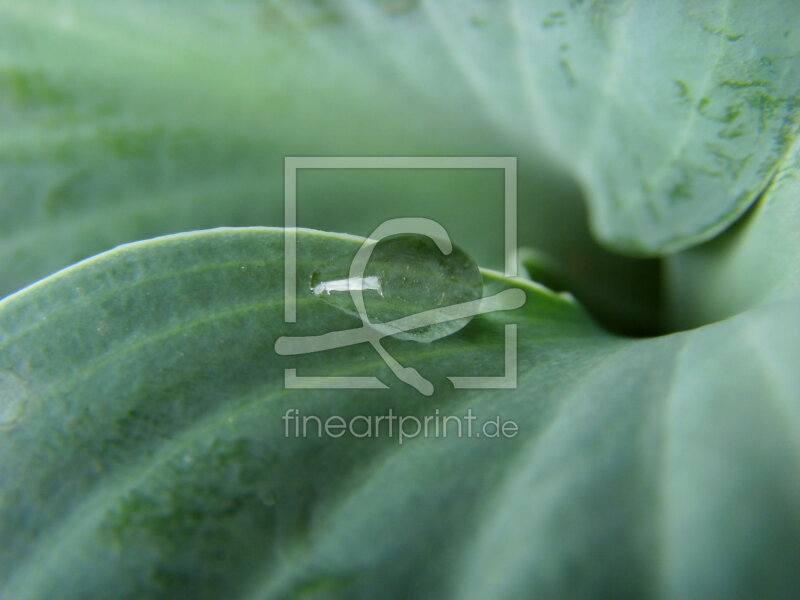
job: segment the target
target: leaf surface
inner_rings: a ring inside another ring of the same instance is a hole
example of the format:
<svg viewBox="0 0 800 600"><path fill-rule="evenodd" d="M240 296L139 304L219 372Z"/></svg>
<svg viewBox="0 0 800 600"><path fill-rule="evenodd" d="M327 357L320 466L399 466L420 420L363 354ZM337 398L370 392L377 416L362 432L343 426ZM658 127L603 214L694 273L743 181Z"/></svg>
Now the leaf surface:
<svg viewBox="0 0 800 600"><path fill-rule="evenodd" d="M519 241L567 256L581 255L580 278L613 279L622 263L633 274L636 267L604 257L564 213L579 196L564 177L577 179L586 193L593 232L609 247L630 254L663 255L710 238L743 212L765 187L796 134L800 65L792 0L722 0L701 5L585 1L438 2L355 0L339 4L306 0L291 3L248 0L206 2L188 9L183 3L146 0L112 6L92 0L24 2L0 1L0 119L0 193L2 198L0 284L6 294L75 261L122 243L168 233L225 225L281 225L284 155L519 155L524 222ZM318 174L306 176L304 226L367 235L390 206L397 216L413 212L444 220L469 204L453 225L481 264L501 267L498 249L481 231L499 208L481 200L496 193L499 179L407 175L402 181L380 173L369 180Z"/></svg>
<svg viewBox="0 0 800 600"><path fill-rule="evenodd" d="M428 344L391 340L385 346L400 363L417 368L436 385L434 397L423 397L395 379L367 344L301 356L279 357L273 347L280 335L315 335L360 324L303 290L320 258L355 250L359 239L303 230L298 237L298 322L283 324L283 235L275 229L251 228L190 233L125 246L65 270L0 302L0 365L5 424L0 439L3 467L0 491L0 591L12 600L48 598L345 598L692 597L715 598L788 597L797 593L800 486L796 477L800 463L797 359L800 316L796 302L775 302L702 329L648 340L619 339L598 329L571 300L530 284L485 272L488 291L518 285L528 296L523 309L478 316L458 334ZM317 417L396 416L474 415L477 424L499 417L519 426L515 437L458 437L453 421L447 437L366 437L294 437L283 418L289 408ZM445 376L502 374L505 324L518 327L517 389L455 391ZM296 368L299 375L378 375L389 387L381 390L285 390L284 368Z"/></svg>

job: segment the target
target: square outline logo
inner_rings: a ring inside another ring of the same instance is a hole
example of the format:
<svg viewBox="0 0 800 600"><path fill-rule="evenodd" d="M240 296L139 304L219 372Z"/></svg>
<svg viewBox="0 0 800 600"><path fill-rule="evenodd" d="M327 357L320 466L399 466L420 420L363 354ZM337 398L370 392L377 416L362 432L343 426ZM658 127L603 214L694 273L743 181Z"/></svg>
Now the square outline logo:
<svg viewBox="0 0 800 600"><path fill-rule="evenodd" d="M502 169L504 176L504 238L505 260L504 274L509 277L518 277L517 222L517 157L407 157L396 156L380 157L286 156L284 166L284 232L285 242L284 273L284 323L296 323L297 273L296 268L297 192L297 171L303 169ZM504 349L505 361L504 374L499 376L447 376L455 389L512 389L517 387L517 324L506 324ZM288 389L388 389L387 385L375 376L298 376L296 368L285 368L284 373L284 387Z"/></svg>

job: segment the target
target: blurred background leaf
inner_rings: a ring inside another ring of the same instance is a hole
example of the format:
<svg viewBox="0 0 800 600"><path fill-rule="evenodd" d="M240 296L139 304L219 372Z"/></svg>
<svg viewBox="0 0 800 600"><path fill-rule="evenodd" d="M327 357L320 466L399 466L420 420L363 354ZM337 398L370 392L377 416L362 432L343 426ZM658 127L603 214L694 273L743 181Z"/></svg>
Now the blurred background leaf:
<svg viewBox="0 0 800 600"><path fill-rule="evenodd" d="M271 1L203 2L189 7L183 2L102 3L84 0L23 2L0 1L0 140L0 200L3 260L0 281L6 293L84 257L122 243L166 233L224 225L281 225L284 155L512 155L520 157L520 242L558 258L568 271L582 300L604 321L625 331L648 333L657 319L658 264L627 260L603 251L589 236L578 180L587 191L597 232L611 244L628 251L634 237L643 251L661 251L677 234L688 239L701 229L725 223L759 190L782 146L771 138L788 139L792 121L786 119L794 62L782 59L793 38L772 34L770 16L782 3L771 3L754 22L745 2L727 8L728 29L748 21L752 32L729 41L713 7L704 12L607 3L471 3ZM486 266L502 266L502 243L494 232L501 181L496 173L307 173L301 182L300 225L365 235L386 217L414 214L444 221L454 239ZM731 92L739 105L750 96L721 86L700 116L679 85L737 76L731 57L743 53L769 54L772 62L748 76L768 83L747 93L780 96L768 113L744 105L726 126L746 131L724 142L759 152L748 164L764 172L758 177L710 176L677 206L664 190L686 175L687 164L673 164L675 152L702 170L731 148L708 149L723 126L715 117ZM669 48L692 54L663 58L661 36L672 36ZM682 148L674 150L675 130L683 127ZM661 211L658 222L647 225L648 214Z"/></svg>

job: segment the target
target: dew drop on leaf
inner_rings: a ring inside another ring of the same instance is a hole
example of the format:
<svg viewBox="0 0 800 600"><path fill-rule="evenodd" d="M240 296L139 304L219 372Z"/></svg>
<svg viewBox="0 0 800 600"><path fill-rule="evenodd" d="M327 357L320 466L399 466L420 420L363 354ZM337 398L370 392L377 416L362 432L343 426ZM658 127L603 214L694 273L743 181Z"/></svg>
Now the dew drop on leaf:
<svg viewBox="0 0 800 600"><path fill-rule="evenodd" d="M362 277L349 277L352 255L334 257L314 271L311 276L310 287L312 293L329 304L351 315L359 316L351 295L352 290L361 290L369 323L375 328L401 339L427 343L455 333L468 324L472 317L441 322L407 331L397 331L381 325L411 315L480 299L482 295L483 282L478 266L470 256L454 245L448 254L443 253L434 241L426 236L414 234L402 234L384 238L375 244Z"/></svg>

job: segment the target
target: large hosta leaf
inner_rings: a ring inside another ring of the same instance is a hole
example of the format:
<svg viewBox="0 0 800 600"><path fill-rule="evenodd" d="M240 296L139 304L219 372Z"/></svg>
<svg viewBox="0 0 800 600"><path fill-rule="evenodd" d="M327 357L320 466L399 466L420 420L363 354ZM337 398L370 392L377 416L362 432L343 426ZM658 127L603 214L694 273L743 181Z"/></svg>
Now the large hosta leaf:
<svg viewBox="0 0 800 600"><path fill-rule="evenodd" d="M800 65L793 0L703 2L699 4L532 0L454 2L359 0L345 2L236 0L193 3L146 0L124 3L3 0L0 4L0 196L2 200L0 286L7 293L72 262L120 243L172 232L222 225L281 224L282 156L294 154L441 155L517 154L527 174L519 186L527 225L520 231L520 241L574 258L583 280L615 278L621 262L608 262L558 209L575 200L575 189L552 175L545 153L584 186L595 233L612 247L636 254L662 254L708 238L741 213L763 188L795 132ZM435 207L444 215L474 197L487 197L491 186L452 177L436 183L410 176L402 187L383 180L371 186L320 179L306 188L307 226L367 235L376 224L370 206L393 206L397 216ZM477 208L457 226L482 264L502 265L479 232L493 209Z"/></svg>
<svg viewBox="0 0 800 600"><path fill-rule="evenodd" d="M569 1L513 2L520 64L541 130L586 186L594 230L599 237L623 252L666 254L709 238L743 212L768 182L797 133L800 101L800 63L796 5L790 0L753 3L743 0L688 2Z"/></svg>
<svg viewBox="0 0 800 600"><path fill-rule="evenodd" d="M58 598L542 598L789 598L800 594L796 570L800 555L800 408L797 404L800 310L786 299L697 330L650 340L619 339L598 329L571 300L535 286L485 273L490 291L517 285L528 295L523 309L480 316L459 333L427 345L395 341L386 346L402 364L416 367L436 385L434 397L424 397L397 381L367 345L285 358L273 351L277 336L324 333L359 323L300 289L297 325L283 324L283 235L275 230L256 228L184 234L121 247L57 274L0 302L0 370L2 485L0 493L0 596L12 600ZM466 415L515 421L520 432L512 438L460 437L419 437L399 445L397 437L287 437L282 416L292 407L305 415ZM516 390L453 390L445 375L501 375L504 324L518 324L518 377ZM389 390L284 390L284 367L303 375L378 375ZM298 250L300 282L329 255L355 250L358 239L301 231Z"/></svg>

